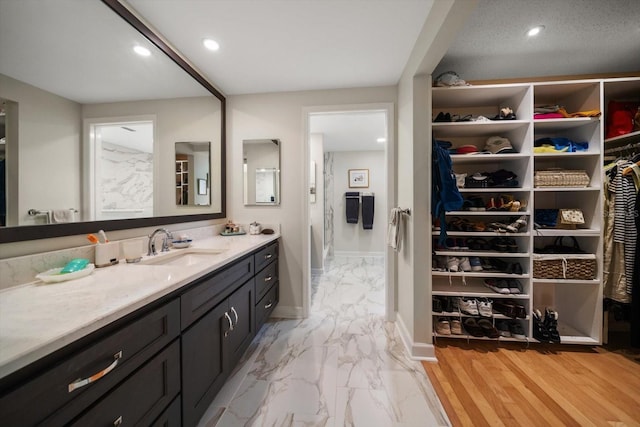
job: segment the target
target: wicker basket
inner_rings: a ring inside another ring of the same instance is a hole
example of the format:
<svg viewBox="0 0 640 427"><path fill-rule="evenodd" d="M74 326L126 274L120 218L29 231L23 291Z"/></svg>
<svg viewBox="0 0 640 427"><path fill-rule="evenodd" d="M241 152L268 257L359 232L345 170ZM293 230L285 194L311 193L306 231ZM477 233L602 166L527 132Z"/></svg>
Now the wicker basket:
<svg viewBox="0 0 640 427"><path fill-rule="evenodd" d="M534 187L587 187L590 182L590 178L586 171L580 170L548 169L550 170L540 170L535 172L534 177Z"/></svg>
<svg viewBox="0 0 640 427"><path fill-rule="evenodd" d="M592 280L596 278L596 256L593 254L533 254L533 277L540 279L567 279Z"/></svg>

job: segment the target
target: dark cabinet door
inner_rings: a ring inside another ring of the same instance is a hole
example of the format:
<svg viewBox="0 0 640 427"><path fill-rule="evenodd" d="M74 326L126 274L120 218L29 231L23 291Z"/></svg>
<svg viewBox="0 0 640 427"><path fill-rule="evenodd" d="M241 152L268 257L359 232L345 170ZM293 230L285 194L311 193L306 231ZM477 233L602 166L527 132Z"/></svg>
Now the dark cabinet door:
<svg viewBox="0 0 640 427"><path fill-rule="evenodd" d="M182 367L183 385L182 389L184 426L195 426L223 384L226 377L223 353L223 343L225 333L229 330L227 303L223 302L210 311L191 326L182 336Z"/></svg>
<svg viewBox="0 0 640 427"><path fill-rule="evenodd" d="M252 278L231 295L228 300L229 314L233 322L233 330L229 332L224 342L225 368L231 371L251 342L255 334L254 280Z"/></svg>

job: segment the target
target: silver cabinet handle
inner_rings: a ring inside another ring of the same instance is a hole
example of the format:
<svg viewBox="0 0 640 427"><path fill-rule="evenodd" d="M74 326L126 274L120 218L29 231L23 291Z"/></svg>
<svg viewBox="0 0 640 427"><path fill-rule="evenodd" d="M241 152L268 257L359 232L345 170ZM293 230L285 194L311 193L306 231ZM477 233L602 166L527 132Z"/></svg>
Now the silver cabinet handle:
<svg viewBox="0 0 640 427"><path fill-rule="evenodd" d="M231 311L232 311L235 317L235 324L237 327L238 321L238 315L234 307L231 307Z"/></svg>
<svg viewBox="0 0 640 427"><path fill-rule="evenodd" d="M269 303L264 306L265 310L266 309L270 308L273 304L273 303L270 299Z"/></svg>
<svg viewBox="0 0 640 427"><path fill-rule="evenodd" d="M229 329L225 332L224 337L228 336L229 332L233 331L233 324L231 318L227 312L224 313L229 325Z"/></svg>
<svg viewBox="0 0 640 427"><path fill-rule="evenodd" d="M102 370L94 374L87 378L79 379L68 385L68 392L70 393L75 390L83 387L89 384L98 380L106 375L112 371L118 364L123 355L122 351L120 351L114 355L114 360L109 366Z"/></svg>
<svg viewBox="0 0 640 427"><path fill-rule="evenodd" d="M273 278L272 276L268 276L264 278L264 281L267 282L271 281Z"/></svg>
<svg viewBox="0 0 640 427"><path fill-rule="evenodd" d="M271 254L268 254L264 255L264 259L266 259L264 260L272 258L273 255Z"/></svg>
<svg viewBox="0 0 640 427"><path fill-rule="evenodd" d="M122 425L123 422L123 418L124 417L120 416L113 422L113 426L116 427Z"/></svg>

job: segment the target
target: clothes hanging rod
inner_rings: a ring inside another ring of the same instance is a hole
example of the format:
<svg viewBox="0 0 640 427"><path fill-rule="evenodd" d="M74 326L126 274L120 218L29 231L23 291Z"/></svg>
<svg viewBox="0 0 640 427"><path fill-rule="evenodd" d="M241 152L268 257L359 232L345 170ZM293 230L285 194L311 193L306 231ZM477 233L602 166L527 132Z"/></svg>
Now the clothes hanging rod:
<svg viewBox="0 0 640 427"><path fill-rule="evenodd" d="M403 209L399 207L397 208L400 212L401 213L410 216L411 216L411 209L409 208Z"/></svg>

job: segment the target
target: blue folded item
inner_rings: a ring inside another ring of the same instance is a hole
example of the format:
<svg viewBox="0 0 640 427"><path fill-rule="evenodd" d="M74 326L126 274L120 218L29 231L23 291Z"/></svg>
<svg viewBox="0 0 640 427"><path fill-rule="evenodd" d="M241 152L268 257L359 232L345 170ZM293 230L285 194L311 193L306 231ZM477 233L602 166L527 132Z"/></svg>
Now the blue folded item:
<svg viewBox="0 0 640 427"><path fill-rule="evenodd" d="M561 137L543 137L545 138L540 138L534 141L534 146L537 147L545 145L553 145L557 151L571 152L584 151L588 150L589 142L576 142L567 138Z"/></svg>

